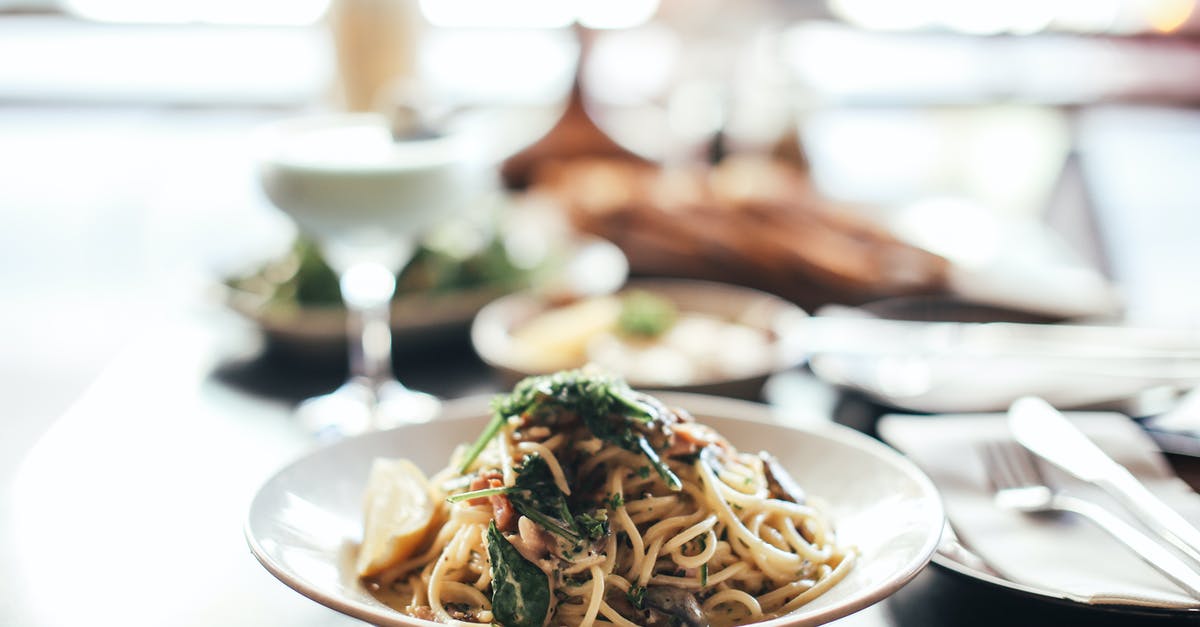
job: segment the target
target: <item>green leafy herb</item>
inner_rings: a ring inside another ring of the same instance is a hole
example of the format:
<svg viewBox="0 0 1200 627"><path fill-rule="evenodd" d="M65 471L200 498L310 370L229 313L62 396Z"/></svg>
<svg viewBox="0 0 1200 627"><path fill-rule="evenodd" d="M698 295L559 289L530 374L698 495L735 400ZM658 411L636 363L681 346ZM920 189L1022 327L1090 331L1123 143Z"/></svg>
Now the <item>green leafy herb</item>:
<svg viewBox="0 0 1200 627"><path fill-rule="evenodd" d="M606 505L611 509L616 510L624 504L624 499L620 493L613 493L607 497L606 501Z"/></svg>
<svg viewBox="0 0 1200 627"><path fill-rule="evenodd" d="M600 510L592 514L586 513L582 513L576 516L575 520L578 526L587 538L593 540L597 540L606 536L609 532L609 523L606 511Z"/></svg>
<svg viewBox="0 0 1200 627"><path fill-rule="evenodd" d="M629 588L626 594L627 598L632 605L639 610L644 609L644 600L646 589L644 586L634 585Z"/></svg>
<svg viewBox="0 0 1200 627"><path fill-rule="evenodd" d="M294 245L294 252L297 256L299 264L292 281L295 291L295 298L298 303L304 305L337 305L342 303L340 292L339 280L335 272L326 264L317 248L312 242L301 239Z"/></svg>
<svg viewBox="0 0 1200 627"><path fill-rule="evenodd" d="M505 494L512 492L514 488L506 487L498 487L494 488L486 488L452 495L446 498L446 502L455 503L476 498Z"/></svg>
<svg viewBox="0 0 1200 627"><path fill-rule="evenodd" d="M550 609L550 585L547 575L535 565L524 558L499 532L493 520L488 529L488 547L492 576L492 610L496 623L505 627L543 627Z"/></svg>
<svg viewBox="0 0 1200 627"><path fill-rule="evenodd" d="M517 511L556 535L575 543L582 541L584 536L575 523L575 519L569 508L566 497L556 484L546 461L536 454L526 457L522 465L516 468L517 473L512 491L508 497Z"/></svg>
<svg viewBox="0 0 1200 627"><path fill-rule="evenodd" d="M510 395L497 398L493 403L493 411L497 417L527 414L543 414L543 408L554 407L578 415L594 436L630 451L643 453L657 472L672 490L681 490L681 482L660 458L643 433L633 427L651 428L655 423L661 423L664 408L654 399L634 391L622 380L614 376L586 370L570 370L547 375L528 377L516 385ZM486 442L482 446L477 442L476 447L481 451Z"/></svg>
<svg viewBox="0 0 1200 627"><path fill-rule="evenodd" d="M639 399L637 394L622 380L611 375L581 370L569 370L546 375L528 377L518 383L509 395L497 397L492 406L493 412L500 415L510 416L536 412L541 405L551 405L575 412L586 420L590 416L606 418L615 413L645 423L651 422L657 416L657 410L649 404Z"/></svg>
<svg viewBox="0 0 1200 627"><path fill-rule="evenodd" d="M678 491L682 489L682 483L678 478L659 457L647 439L643 436L639 435L637 438L637 445L670 489Z"/></svg>
<svg viewBox="0 0 1200 627"><path fill-rule="evenodd" d="M637 476L642 479L649 478L651 470L649 466L640 466L636 471Z"/></svg>
<svg viewBox="0 0 1200 627"><path fill-rule="evenodd" d="M618 332L628 336L648 338L654 338L664 333L674 325L677 318L677 310L672 302L664 298L643 290L632 290L624 295L617 323Z"/></svg>
<svg viewBox="0 0 1200 627"><path fill-rule="evenodd" d="M526 286L545 266L525 267L511 259L503 237L498 235L481 247L466 247L451 237L435 237L418 248L413 258L398 275L395 295L397 299L416 293L447 293L481 287L507 292ZM227 283L232 287L268 297L273 305L288 307L343 306L338 277L313 241L299 236L286 256L267 263L247 276L228 279Z"/></svg>
<svg viewBox="0 0 1200 627"><path fill-rule="evenodd" d="M486 447L491 440L494 439L504 425L506 416L499 413L494 413L492 418L480 436L468 451L459 466L458 471L460 474L465 472Z"/></svg>
<svg viewBox="0 0 1200 627"><path fill-rule="evenodd" d="M700 584L702 587L707 586L708 576L708 563L701 564L700 573Z"/></svg>

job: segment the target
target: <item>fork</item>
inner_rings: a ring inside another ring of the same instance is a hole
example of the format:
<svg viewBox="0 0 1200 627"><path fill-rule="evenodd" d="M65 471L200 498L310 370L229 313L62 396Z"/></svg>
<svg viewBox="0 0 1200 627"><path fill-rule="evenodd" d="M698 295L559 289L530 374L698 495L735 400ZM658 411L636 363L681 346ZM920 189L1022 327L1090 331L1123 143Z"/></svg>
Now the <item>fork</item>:
<svg viewBox="0 0 1200 627"><path fill-rule="evenodd" d="M1200 576L1194 568L1154 540L1108 510L1091 501L1059 493L1046 484L1035 457L1014 441L986 442L982 448L984 464L994 491L994 501L998 506L1030 514L1065 512L1075 514L1089 520L1127 547L1146 563L1157 570L1193 598L1200 599Z"/></svg>

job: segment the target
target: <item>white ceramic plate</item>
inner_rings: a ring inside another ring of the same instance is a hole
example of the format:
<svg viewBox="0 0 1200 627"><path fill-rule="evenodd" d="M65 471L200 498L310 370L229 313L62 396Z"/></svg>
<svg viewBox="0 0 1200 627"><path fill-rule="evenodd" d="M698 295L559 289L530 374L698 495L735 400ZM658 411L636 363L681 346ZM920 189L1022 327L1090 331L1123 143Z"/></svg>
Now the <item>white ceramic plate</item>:
<svg viewBox="0 0 1200 627"><path fill-rule="evenodd" d="M841 541L858 546L862 556L849 575L829 591L791 615L760 624L773 627L793 627L822 624L874 604L895 592L926 566L939 541L944 519L941 501L931 482L913 465L890 448L858 432L832 424L811 430L798 430L770 423L772 411L764 405L701 395L669 393L659 395L664 402L689 409L701 421L719 429L739 449L772 451L810 493L828 501ZM361 497L370 466L375 457L408 457L429 474L445 466L454 445L474 439L486 423L488 398L473 398L447 403L443 416L435 421L351 438L315 451L286 467L263 485L252 502L244 531L253 554L276 577L305 596L334 609L376 625L414 627L435 625L394 611L373 598L353 574L353 556L361 536Z"/></svg>
<svg viewBox="0 0 1200 627"><path fill-rule="evenodd" d="M639 380L632 373L622 373L633 387L710 394L752 399L758 398L762 386L768 376L801 364L806 356L795 336L795 320L807 318L807 313L792 303L766 292L724 283L682 279L637 279L628 282L623 290L645 290L672 302L680 312L708 315L723 320L737 322L768 334L770 354L755 368L737 376L699 379L685 384L671 385ZM476 351L484 361L499 371L509 384L530 375L545 374L551 370L533 368L517 359L520 351L514 349L513 331L534 317L552 308L553 304L531 292L525 291L505 296L484 307L475 318L471 330L471 341Z"/></svg>

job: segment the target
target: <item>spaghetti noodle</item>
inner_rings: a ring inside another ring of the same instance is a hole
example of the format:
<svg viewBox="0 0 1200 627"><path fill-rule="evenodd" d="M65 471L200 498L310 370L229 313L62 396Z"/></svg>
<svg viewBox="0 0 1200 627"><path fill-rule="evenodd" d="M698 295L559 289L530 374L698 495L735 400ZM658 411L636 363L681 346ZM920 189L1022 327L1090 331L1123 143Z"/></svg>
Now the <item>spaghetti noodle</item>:
<svg viewBox="0 0 1200 627"><path fill-rule="evenodd" d="M683 410L669 407L613 378L584 370L526 379L508 396L496 399L492 421L475 446L456 449L449 467L432 477L429 484L438 509L418 551L367 580L368 586L389 605L412 616L460 626L494 623L507 627L589 627L593 625L720 627L747 624L790 613L837 584L855 564L856 552L839 544L830 521L770 455L739 452L715 431L696 422Z"/></svg>

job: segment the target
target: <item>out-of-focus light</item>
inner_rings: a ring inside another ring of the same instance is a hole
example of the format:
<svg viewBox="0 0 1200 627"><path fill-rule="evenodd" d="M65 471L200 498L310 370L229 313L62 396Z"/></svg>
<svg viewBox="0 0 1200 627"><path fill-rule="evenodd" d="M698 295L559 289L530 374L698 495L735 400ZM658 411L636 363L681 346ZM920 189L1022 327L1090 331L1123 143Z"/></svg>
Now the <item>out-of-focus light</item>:
<svg viewBox="0 0 1200 627"><path fill-rule="evenodd" d="M894 0L829 0L828 6L832 13L849 23L863 28L875 30L911 30L930 26L930 12L928 5L936 3L936 0L915 0L908 2L898 2Z"/></svg>
<svg viewBox="0 0 1200 627"><path fill-rule="evenodd" d="M601 29L627 28L643 24L656 14L659 6L659 0L592 0L581 2L579 9L578 18L581 25L590 28Z"/></svg>
<svg viewBox="0 0 1200 627"><path fill-rule="evenodd" d="M64 7L67 12L85 19L106 22L137 23L186 23L308 25L319 21L328 8L330 0L64 0Z"/></svg>
<svg viewBox="0 0 1200 627"><path fill-rule="evenodd" d="M891 0L827 0L827 5L832 13L850 24L867 29L894 31L929 29L942 29L974 35L1013 34L1031 34L1053 27L1060 30L1091 33L1120 32L1128 25L1124 15L1132 13L1140 23L1147 6L1154 15L1147 20L1157 29L1164 32L1180 28L1194 9L1195 0L912 0L904 3Z"/></svg>
<svg viewBox="0 0 1200 627"><path fill-rule="evenodd" d="M1006 3L989 0L944 0L939 3L940 22L950 30L975 35L994 35L1008 31L1011 19Z"/></svg>
<svg viewBox="0 0 1200 627"><path fill-rule="evenodd" d="M1168 34L1176 31L1189 21L1196 8L1196 0L1157 0L1148 7L1146 17L1148 24L1155 30L1161 33Z"/></svg>
<svg viewBox="0 0 1200 627"><path fill-rule="evenodd" d="M718 81L694 80L685 83L677 87L670 96L667 107L668 123L673 134L678 138L688 142L694 142L710 136L719 130L725 119L724 92L723 87Z"/></svg>
<svg viewBox="0 0 1200 627"><path fill-rule="evenodd" d="M960 87L977 85L980 79L978 50L965 42L949 42L943 47L931 48L918 42L901 40L889 41L842 29L815 24L808 24L791 28L783 34L782 54L788 65L805 83L822 92L836 96L849 96L882 90L902 94L919 94L931 90L946 91L948 85Z"/></svg>
<svg viewBox="0 0 1200 627"><path fill-rule="evenodd" d="M1116 22L1121 8L1117 0L1057 0L1057 5L1055 12L1054 26L1060 29L1068 31L1091 33L1099 33L1108 32Z"/></svg>
<svg viewBox="0 0 1200 627"><path fill-rule="evenodd" d="M420 0L422 13L433 25L445 27L554 28L567 26L576 19L577 7L575 3L556 0Z"/></svg>
<svg viewBox="0 0 1200 627"><path fill-rule="evenodd" d="M995 213L964 199L949 197L941 197L920 201L900 210L893 220L892 229L904 240L946 257L964 266L977 267L992 261L1001 251L1001 224Z"/></svg>
<svg viewBox="0 0 1200 627"><path fill-rule="evenodd" d="M608 33L596 40L589 63L584 74L585 86L589 94L607 104L622 106L638 105L658 98L669 86L672 72L677 66L682 49L682 43L677 33L660 25L651 24L641 28L620 32Z"/></svg>
<svg viewBox="0 0 1200 627"><path fill-rule="evenodd" d="M421 0L421 11L432 24L443 27L538 28L561 28L577 22L586 27L599 29L626 28L643 24L653 17L659 6L659 0Z"/></svg>
<svg viewBox="0 0 1200 627"><path fill-rule="evenodd" d="M1054 8L1053 3L1042 0L1009 0L1011 1L998 3L1008 11L1009 17L1007 31L1012 34L1021 35L1034 34L1046 30L1054 20Z"/></svg>

